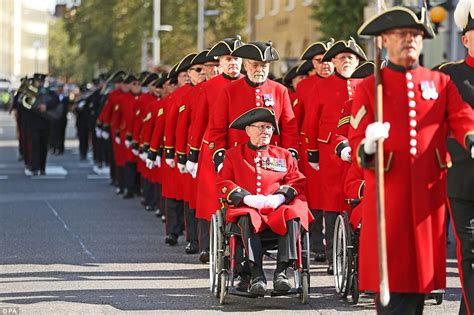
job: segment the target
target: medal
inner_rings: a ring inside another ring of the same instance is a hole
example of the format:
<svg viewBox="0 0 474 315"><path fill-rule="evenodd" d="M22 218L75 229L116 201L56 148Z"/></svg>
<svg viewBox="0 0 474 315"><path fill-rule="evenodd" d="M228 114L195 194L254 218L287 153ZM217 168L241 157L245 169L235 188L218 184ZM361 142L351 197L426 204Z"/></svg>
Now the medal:
<svg viewBox="0 0 474 315"><path fill-rule="evenodd" d="M272 97L272 94L264 94L263 97L264 102L265 106L269 107L273 107L274 105L274 101Z"/></svg>
<svg viewBox="0 0 474 315"><path fill-rule="evenodd" d="M422 98L426 100L435 100L437 99L439 95L436 89L436 87L434 81L421 81L420 84L421 89L422 93Z"/></svg>

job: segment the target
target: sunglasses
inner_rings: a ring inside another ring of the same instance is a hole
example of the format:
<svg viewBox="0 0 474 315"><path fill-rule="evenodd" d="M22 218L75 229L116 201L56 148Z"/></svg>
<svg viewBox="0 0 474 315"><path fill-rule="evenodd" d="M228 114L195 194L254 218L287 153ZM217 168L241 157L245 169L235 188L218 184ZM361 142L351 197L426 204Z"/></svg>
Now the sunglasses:
<svg viewBox="0 0 474 315"><path fill-rule="evenodd" d="M195 68L191 68L188 70L192 70L198 72L196 73L200 73L202 71L202 67L197 67Z"/></svg>

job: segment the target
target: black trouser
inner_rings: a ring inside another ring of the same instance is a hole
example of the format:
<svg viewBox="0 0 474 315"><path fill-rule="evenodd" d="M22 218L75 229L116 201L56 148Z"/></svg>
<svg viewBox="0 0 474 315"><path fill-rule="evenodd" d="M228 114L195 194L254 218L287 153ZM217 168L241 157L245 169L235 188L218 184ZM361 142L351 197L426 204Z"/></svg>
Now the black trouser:
<svg viewBox="0 0 474 315"><path fill-rule="evenodd" d="M156 206L155 188L153 183L147 179L145 177L143 180L143 190L144 200L145 206L150 207L154 209Z"/></svg>
<svg viewBox="0 0 474 315"><path fill-rule="evenodd" d="M376 296L376 305L377 313L381 315L421 315L423 312L425 295L417 293L390 293L390 301L388 307L383 307L380 303L379 298L380 297Z"/></svg>
<svg viewBox="0 0 474 315"><path fill-rule="evenodd" d="M134 193L135 191L137 174L136 173L136 163L128 162L125 163L124 172L124 183L128 193Z"/></svg>
<svg viewBox="0 0 474 315"><path fill-rule="evenodd" d="M263 258L264 252L262 244L262 240L276 237L278 240L278 245L277 262L289 262L297 259L297 246L296 242L297 238L297 233L299 233L299 222L295 220L291 220L287 221L288 232L282 236L275 233L268 228L260 233L255 233L251 222L250 215L240 216L237 222L247 258L253 265L261 267L263 262Z"/></svg>
<svg viewBox="0 0 474 315"><path fill-rule="evenodd" d="M164 214L164 212L166 208L166 201L164 197L162 197L162 188L161 184L157 183L153 183L154 191L155 203L156 207L162 211L161 213Z"/></svg>
<svg viewBox="0 0 474 315"><path fill-rule="evenodd" d="M32 171L39 171L44 172L46 167L47 154L48 146L49 131L46 129L41 129L37 130L32 130L31 134L32 138Z"/></svg>
<svg viewBox="0 0 474 315"><path fill-rule="evenodd" d="M116 166L115 172L115 176L118 188L123 191L125 186L124 185L124 167L120 166Z"/></svg>
<svg viewBox="0 0 474 315"><path fill-rule="evenodd" d="M208 220L202 219L198 219L198 231L199 247L201 251L208 250L209 250L209 241L210 235L209 237L210 230L209 232L210 228L209 226L210 222Z"/></svg>
<svg viewBox="0 0 474 315"><path fill-rule="evenodd" d="M107 155L109 163L110 171L110 179L111 177L113 183L118 184L117 175L117 168L114 156L114 154L111 140L109 139L103 141L107 144L106 145Z"/></svg>
<svg viewBox="0 0 474 315"><path fill-rule="evenodd" d="M184 204L182 200L178 200L171 198L166 198L166 228L167 234L172 234L176 236L182 235L184 228Z"/></svg>
<svg viewBox="0 0 474 315"><path fill-rule="evenodd" d="M463 272L460 275L463 291L463 298L460 307L459 314L474 314L474 202L455 198L450 198L452 220L457 241L457 245L460 250L458 250L458 262Z"/></svg>
<svg viewBox="0 0 474 315"><path fill-rule="evenodd" d="M85 126L78 125L78 130L77 128L78 133L79 143L79 148L80 158L84 160L87 156L87 154L89 146L89 131L87 127Z"/></svg>
<svg viewBox="0 0 474 315"><path fill-rule="evenodd" d="M191 208L189 208L189 204L188 202L184 202L185 221L185 225L186 239L189 242L198 242L198 232L196 214L196 210Z"/></svg>
<svg viewBox="0 0 474 315"><path fill-rule="evenodd" d="M311 247L311 251L312 251L318 254L324 254L325 252L324 242L323 225L324 214L322 210L312 210L311 211L315 219L310 225Z"/></svg>
<svg viewBox="0 0 474 315"><path fill-rule="evenodd" d="M326 254L329 265L333 264L333 241L335 225L336 220L339 214L338 212L324 211L325 236L326 244Z"/></svg>

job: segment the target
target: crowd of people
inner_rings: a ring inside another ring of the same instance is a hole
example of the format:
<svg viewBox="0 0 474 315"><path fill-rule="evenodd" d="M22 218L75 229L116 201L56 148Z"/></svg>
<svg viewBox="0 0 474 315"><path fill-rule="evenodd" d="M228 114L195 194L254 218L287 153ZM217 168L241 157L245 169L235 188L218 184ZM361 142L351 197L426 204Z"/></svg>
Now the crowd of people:
<svg viewBox="0 0 474 315"><path fill-rule="evenodd" d="M289 70L280 80L268 79L270 64L280 57L270 41L243 43L240 37L222 39L209 49L184 56L169 72L136 74L122 71L97 77L94 91L77 102L81 159L86 157L88 142L92 139L94 159L99 165L109 165L112 183L125 200L142 194L142 205L166 223L166 244L174 247L182 237L186 243L185 254L199 254L199 261L209 262L209 220L220 206L218 198L224 198L229 205L227 220L239 226L247 264L239 273L239 289L261 295L266 286L257 235L267 229L283 237L273 286L285 291L291 287L285 273L294 252L285 235L292 234L294 220L311 232L311 247L316 261L328 263L327 272L333 274L333 237L336 218L343 211L351 212L352 200L360 201L362 228L360 248L360 290L379 292L376 205L376 187L374 165L377 143L383 139L388 276L392 301L388 306L376 305L380 313L421 314L425 294L446 287L446 212L449 207L459 250L458 256L463 293L460 314L472 314L474 306L473 240L474 202L473 168L474 148L474 19L474 7L465 9L467 1L462 1L456 13L456 22L463 31L462 41L468 52L465 60L441 65L438 71L428 69L418 64L423 40L435 36L424 8L394 7L372 18L359 29L360 36L380 36L388 58L380 74L383 85L383 123L375 120L374 63L367 60L366 54L353 38L312 43L302 54L302 62ZM34 149L44 142L43 124L28 123L33 145L32 172L44 173L44 150ZM60 100L45 93L48 99L36 98L38 117Z"/></svg>

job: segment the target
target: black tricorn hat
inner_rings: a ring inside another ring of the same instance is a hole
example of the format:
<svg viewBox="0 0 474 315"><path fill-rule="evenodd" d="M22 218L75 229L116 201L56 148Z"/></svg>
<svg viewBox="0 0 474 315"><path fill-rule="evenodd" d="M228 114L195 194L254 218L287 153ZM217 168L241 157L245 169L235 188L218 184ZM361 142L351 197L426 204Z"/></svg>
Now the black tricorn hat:
<svg viewBox="0 0 474 315"><path fill-rule="evenodd" d="M474 0L460 0L455 9L454 14L454 20L457 26L461 29L464 34L469 31L474 30Z"/></svg>
<svg viewBox="0 0 474 315"><path fill-rule="evenodd" d="M258 41L254 41L243 45L234 50L231 54L233 56L240 57L246 59L267 62L279 60L279 54L273 46L271 41L265 42Z"/></svg>
<svg viewBox="0 0 474 315"><path fill-rule="evenodd" d="M207 62L213 61L217 61L217 57L213 56L209 56L207 55L209 51L208 49L202 51L195 56L191 62L191 65L203 64Z"/></svg>
<svg viewBox="0 0 474 315"><path fill-rule="evenodd" d="M127 84L132 82L135 81L139 81L139 79L133 74L131 73L129 73L124 77L123 82L123 83Z"/></svg>
<svg viewBox="0 0 474 315"><path fill-rule="evenodd" d="M325 54L326 52L334 42L334 39L331 38L331 41L327 42L328 43L322 42L316 42L307 47L300 58L302 60L311 60L314 56L322 54Z"/></svg>
<svg viewBox="0 0 474 315"><path fill-rule="evenodd" d="M109 79L109 74L107 73L102 73L100 75L99 73L98 79L101 81L105 81L103 82L107 81L108 77Z"/></svg>
<svg viewBox="0 0 474 315"><path fill-rule="evenodd" d="M298 65L295 65L288 70L282 78L282 83L286 86L292 86L292 80L298 75L297 71Z"/></svg>
<svg viewBox="0 0 474 315"><path fill-rule="evenodd" d="M375 63L371 61L367 61L365 62L360 64L354 71L351 76L351 79L362 79L374 73L375 69Z"/></svg>
<svg viewBox="0 0 474 315"><path fill-rule="evenodd" d="M274 132L275 135L279 135L279 130L274 111L270 109L262 107L256 107L244 113L237 118L230 124L229 128L237 129L241 130L245 130L245 127L250 125L256 122L267 122L272 124L275 129Z"/></svg>
<svg viewBox="0 0 474 315"><path fill-rule="evenodd" d="M144 71L140 72L138 77L139 81L143 82L142 81L151 73L148 71Z"/></svg>
<svg viewBox="0 0 474 315"><path fill-rule="evenodd" d="M226 38L220 41L213 46L209 51L207 55L210 57L217 57L226 55L230 55L235 49L243 45L244 44L241 40L240 34L235 37L233 38Z"/></svg>
<svg viewBox="0 0 474 315"><path fill-rule="evenodd" d="M362 60L366 62L367 58L362 48L357 44L355 40L351 37L348 41L340 40L333 44L327 51L324 55L322 61L330 62L332 58L336 57L340 53L344 53L346 52L354 54Z"/></svg>
<svg viewBox="0 0 474 315"><path fill-rule="evenodd" d="M298 75L308 75L310 71L314 69L314 68L313 64L311 60L306 60L299 64L296 71L297 71Z"/></svg>
<svg viewBox="0 0 474 315"><path fill-rule="evenodd" d="M158 88L162 88L164 84L168 79L169 81L168 74L169 73L163 73L159 79L155 80L154 84L154 87Z"/></svg>
<svg viewBox="0 0 474 315"><path fill-rule="evenodd" d="M126 74L124 71L120 70L117 71L111 75L111 76L108 80L113 83L119 83L123 82L123 79Z"/></svg>
<svg viewBox="0 0 474 315"><path fill-rule="evenodd" d="M175 83L177 82L177 78L178 72L177 74L176 70L179 65L179 63L176 63L171 69L167 76L167 80L168 78L171 82Z"/></svg>
<svg viewBox="0 0 474 315"><path fill-rule="evenodd" d="M376 15L365 22L358 30L359 36L376 36L393 29L402 28L414 28L422 30L424 33L424 38L430 39L434 37L434 31L431 25L426 7L415 7L395 6Z"/></svg>
<svg viewBox="0 0 474 315"><path fill-rule="evenodd" d="M142 86L146 86L148 85L159 78L159 75L156 73L149 73L141 82Z"/></svg>
<svg viewBox="0 0 474 315"><path fill-rule="evenodd" d="M196 58L197 53L191 53L187 55L178 63L178 65L176 69L176 74L181 73L179 72L187 71L192 65L191 63L194 58L195 56Z"/></svg>
<svg viewBox="0 0 474 315"><path fill-rule="evenodd" d="M44 81L47 76L48 76L47 74L39 73L34 73L33 75L33 79L39 81Z"/></svg>

